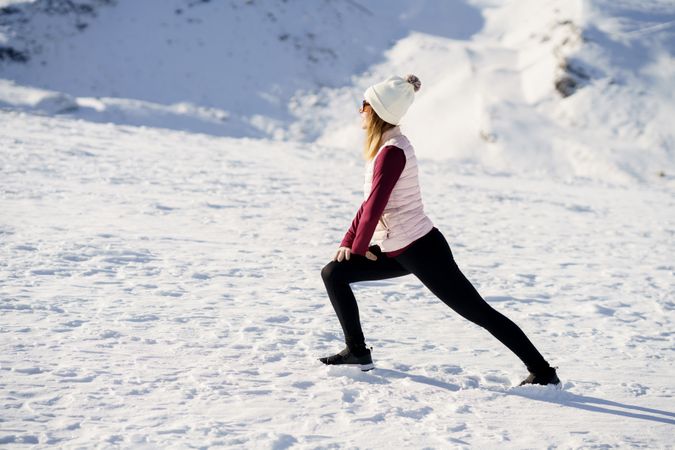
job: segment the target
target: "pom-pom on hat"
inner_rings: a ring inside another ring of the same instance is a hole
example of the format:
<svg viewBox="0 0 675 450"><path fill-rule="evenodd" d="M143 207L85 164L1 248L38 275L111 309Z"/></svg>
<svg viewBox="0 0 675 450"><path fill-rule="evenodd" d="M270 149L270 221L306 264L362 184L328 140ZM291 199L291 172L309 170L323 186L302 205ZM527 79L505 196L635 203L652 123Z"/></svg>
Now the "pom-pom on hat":
<svg viewBox="0 0 675 450"><path fill-rule="evenodd" d="M421 83L418 77L414 75L408 75L404 78L397 76L393 76L382 82L368 87L364 93L364 98L371 106L380 118L389 123L394 125L398 125L400 121L414 100L414 93L420 89Z"/></svg>

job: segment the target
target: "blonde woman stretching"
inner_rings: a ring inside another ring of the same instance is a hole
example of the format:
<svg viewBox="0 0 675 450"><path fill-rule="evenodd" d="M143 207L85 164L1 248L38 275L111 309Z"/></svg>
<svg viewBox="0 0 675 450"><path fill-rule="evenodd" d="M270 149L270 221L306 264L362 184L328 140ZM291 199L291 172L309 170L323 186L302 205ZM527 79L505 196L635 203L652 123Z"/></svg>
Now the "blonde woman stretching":
<svg viewBox="0 0 675 450"><path fill-rule="evenodd" d="M363 202L333 259L321 271L328 295L344 332L346 347L335 355L319 358L326 365L354 365L365 371L374 368L370 349L366 347L356 301L349 283L390 278L413 274L433 293L458 314L487 330L521 359L531 374L520 384L561 385L556 370L552 368L518 326L487 303L458 268L447 241L424 212L418 179L417 161L413 147L397 125L414 100L414 95L422 84L416 76L410 75L405 78L395 76L369 87L365 92L361 109L362 127L365 131L365 146L366 166ZM376 245L369 246L372 238Z"/></svg>

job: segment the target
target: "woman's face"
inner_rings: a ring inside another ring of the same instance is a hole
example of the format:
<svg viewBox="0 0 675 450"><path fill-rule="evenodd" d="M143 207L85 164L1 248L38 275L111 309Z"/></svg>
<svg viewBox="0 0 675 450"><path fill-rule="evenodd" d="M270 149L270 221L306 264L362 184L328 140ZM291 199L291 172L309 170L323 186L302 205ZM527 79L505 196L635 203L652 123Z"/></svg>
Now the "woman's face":
<svg viewBox="0 0 675 450"><path fill-rule="evenodd" d="M363 129L367 129L370 120L372 116L372 109L371 105L364 101L361 108L359 110L361 117L362 122L361 124L361 128Z"/></svg>

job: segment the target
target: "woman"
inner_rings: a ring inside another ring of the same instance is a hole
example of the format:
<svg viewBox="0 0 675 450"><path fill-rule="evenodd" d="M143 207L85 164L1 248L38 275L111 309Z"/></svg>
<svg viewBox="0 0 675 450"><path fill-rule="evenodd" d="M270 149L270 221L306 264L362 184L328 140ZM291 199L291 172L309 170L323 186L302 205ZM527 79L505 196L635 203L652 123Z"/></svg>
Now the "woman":
<svg viewBox="0 0 675 450"><path fill-rule="evenodd" d="M504 344L524 362L530 374L521 384L561 385L555 369L551 367L517 325L487 304L456 265L450 248L444 237L424 213L418 179L417 162L413 147L397 126L414 99L414 94L422 85L415 75L408 75L405 79L395 76L369 87L365 92L361 110L362 126L366 134L364 152L367 161L366 167L363 202L332 261L322 269L321 275L345 336L346 347L337 354L318 359L326 365L355 365L365 371L374 368L370 350L366 346L360 323L357 304L350 286L353 282L384 279L413 274L440 299L460 315L484 328ZM376 245L369 246L372 238Z"/></svg>

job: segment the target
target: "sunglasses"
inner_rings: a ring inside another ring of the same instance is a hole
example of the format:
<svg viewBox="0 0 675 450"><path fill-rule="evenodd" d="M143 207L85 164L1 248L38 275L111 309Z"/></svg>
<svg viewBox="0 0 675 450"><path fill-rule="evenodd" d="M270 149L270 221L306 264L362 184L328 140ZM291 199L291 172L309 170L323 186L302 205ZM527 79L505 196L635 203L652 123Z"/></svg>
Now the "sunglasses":
<svg viewBox="0 0 675 450"><path fill-rule="evenodd" d="M364 99L362 102L361 106L359 110L359 112L363 112L364 111L366 106L370 106L370 104Z"/></svg>

